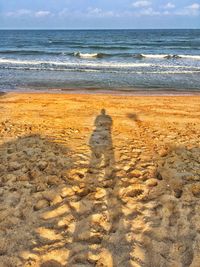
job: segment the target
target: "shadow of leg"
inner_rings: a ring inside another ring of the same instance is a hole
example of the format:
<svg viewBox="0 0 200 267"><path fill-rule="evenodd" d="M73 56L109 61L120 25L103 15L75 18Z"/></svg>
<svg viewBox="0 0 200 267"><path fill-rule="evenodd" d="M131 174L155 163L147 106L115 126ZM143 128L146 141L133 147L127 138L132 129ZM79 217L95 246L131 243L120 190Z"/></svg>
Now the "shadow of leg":
<svg viewBox="0 0 200 267"><path fill-rule="evenodd" d="M43 263L42 263L40 267L60 267L64 266L62 265L58 262L54 260L51 260L47 261Z"/></svg>

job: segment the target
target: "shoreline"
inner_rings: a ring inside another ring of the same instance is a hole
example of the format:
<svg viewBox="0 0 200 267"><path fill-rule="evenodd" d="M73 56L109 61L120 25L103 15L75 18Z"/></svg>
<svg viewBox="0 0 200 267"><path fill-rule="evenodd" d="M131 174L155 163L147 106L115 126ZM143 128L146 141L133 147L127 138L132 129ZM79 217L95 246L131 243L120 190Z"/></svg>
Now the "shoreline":
<svg viewBox="0 0 200 267"><path fill-rule="evenodd" d="M169 96L200 96L200 89L196 90L175 89L171 89L167 88L166 89L160 88L154 88L150 89L144 88L136 88L128 89L130 88L118 89L106 89L90 88L92 89L86 88L56 88L54 89L46 89L48 90L42 89L32 89L25 91L27 90L2 90L2 92L0 88L0 96L4 95L5 94L55 94L62 94L69 95L67 94L82 95L103 95L136 96L164 96L162 97Z"/></svg>

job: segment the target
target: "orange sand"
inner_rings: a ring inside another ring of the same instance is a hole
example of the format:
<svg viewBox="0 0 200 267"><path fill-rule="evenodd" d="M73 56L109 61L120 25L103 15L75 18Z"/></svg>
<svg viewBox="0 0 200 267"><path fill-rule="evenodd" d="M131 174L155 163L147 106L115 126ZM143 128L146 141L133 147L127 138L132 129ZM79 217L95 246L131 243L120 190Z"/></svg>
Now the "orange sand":
<svg viewBox="0 0 200 267"><path fill-rule="evenodd" d="M157 267L200 267L200 129L200 96L140 96L42 94L18 94L11 93L0 96L0 266L5 267L31 266L54 267L60 266L79 267L87 266L120 267L138 266Z"/></svg>

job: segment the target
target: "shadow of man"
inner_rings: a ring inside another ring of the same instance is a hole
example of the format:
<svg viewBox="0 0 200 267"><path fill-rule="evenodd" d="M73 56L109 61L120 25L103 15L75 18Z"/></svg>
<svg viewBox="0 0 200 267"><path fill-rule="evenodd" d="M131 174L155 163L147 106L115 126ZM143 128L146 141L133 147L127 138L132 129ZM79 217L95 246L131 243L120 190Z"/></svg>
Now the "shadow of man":
<svg viewBox="0 0 200 267"><path fill-rule="evenodd" d="M100 170L101 164L104 163L102 167L106 170L105 171L104 177L111 176L114 174L114 164L115 166L114 152L111 131L112 133L112 126L113 122L111 117L110 116L106 114L106 110L102 108L101 113L101 114L96 117L94 124L96 128L94 130L91 136L89 141L89 145L91 150L91 158L88 172L91 173L95 170L97 171Z"/></svg>
<svg viewBox="0 0 200 267"><path fill-rule="evenodd" d="M85 195L81 197L79 212L77 215L75 229L73 233L72 250L71 250L67 266L73 267L82 266L110 267L119 266L129 266L130 255L131 249L131 245L126 238L129 229L124 224L124 219L122 209L122 204L119 196L120 194L120 181L117 176L114 147L112 139L112 131L113 121L111 117L107 114L105 109L102 109L100 113L96 118L94 122L94 129L89 139L89 145L91 152L91 156L86 174L83 180L85 191Z"/></svg>
<svg viewBox="0 0 200 267"><path fill-rule="evenodd" d="M51 260L47 261L43 263L42 263L40 267L60 267L64 266L62 265L58 262L54 260Z"/></svg>
<svg viewBox="0 0 200 267"><path fill-rule="evenodd" d="M107 240L112 227L112 220L110 212L110 201L112 193L112 187L114 187L115 165L114 149L112 139L112 128L113 122L111 116L107 115L105 109L102 109L100 114L96 118L94 122L94 129L89 139L89 145L91 152L91 157L88 165L88 169L83 180L85 191L85 195L81 197L79 212L77 215L77 221L73 235L73 247L77 249L72 249L69 257L68 266L79 266L79 264L84 264L84 266L102 266L113 267L113 257L110 251L108 242Z"/></svg>

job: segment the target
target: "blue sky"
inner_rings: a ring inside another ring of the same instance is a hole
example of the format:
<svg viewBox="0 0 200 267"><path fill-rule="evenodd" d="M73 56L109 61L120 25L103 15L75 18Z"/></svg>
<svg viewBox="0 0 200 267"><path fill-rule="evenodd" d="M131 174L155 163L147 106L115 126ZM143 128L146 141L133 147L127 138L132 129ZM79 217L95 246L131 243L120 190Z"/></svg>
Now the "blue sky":
<svg viewBox="0 0 200 267"><path fill-rule="evenodd" d="M0 29L7 29L12 28L21 29L28 28L43 29L47 28L76 29L80 29L91 28L95 29L102 28L131 28L135 29L146 28L200 28L200 1L186 0L102 0L21 0L0 0Z"/></svg>

